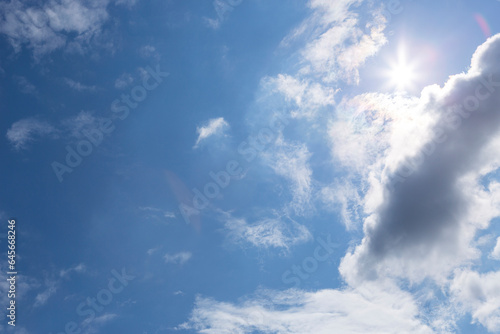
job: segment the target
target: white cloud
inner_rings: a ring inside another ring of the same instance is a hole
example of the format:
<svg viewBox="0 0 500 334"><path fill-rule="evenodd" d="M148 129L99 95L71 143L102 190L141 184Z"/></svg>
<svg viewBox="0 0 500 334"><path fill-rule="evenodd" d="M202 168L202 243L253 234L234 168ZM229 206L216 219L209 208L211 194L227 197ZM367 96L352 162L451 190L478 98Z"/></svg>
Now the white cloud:
<svg viewBox="0 0 500 334"><path fill-rule="evenodd" d="M232 217L229 213L224 213L225 227L227 230L229 239L235 243L249 243L255 247L264 248L280 248L288 250L291 246L309 241L312 237L310 233L306 227L294 221L287 217L264 218L252 223L247 223L245 219Z"/></svg>
<svg viewBox="0 0 500 334"><path fill-rule="evenodd" d="M204 18L207 25L208 26L214 30L219 28L221 24L221 20L217 19L208 18Z"/></svg>
<svg viewBox="0 0 500 334"><path fill-rule="evenodd" d="M327 124L333 160L347 180L322 187L322 198L327 204L340 203L345 223L350 228L355 220L363 219L363 241L348 251L339 269L348 286L345 290L323 290L312 293L298 291L276 292L267 303L256 297L240 304L223 303L206 298L199 298L189 322L180 326L206 333L243 333L257 331L268 333L433 333L432 329L419 321L423 318L411 294L395 288L383 290L377 285L389 278L403 279L410 284L428 282L446 290L454 271L481 258L474 239L477 231L488 227L492 219L500 215L500 184L482 177L500 167L500 62L500 35L490 39L473 54L470 71L452 77L443 87L437 85L426 87L420 97L370 93L343 99L336 107L335 117ZM281 75L263 80L271 92L280 92L294 107L286 112L293 117L311 120L317 108L334 106L335 85L342 81L351 85L359 83L359 68L387 42L383 33L386 21L376 12L363 29L362 18L351 10L361 0L311 0L313 15L281 42L283 47L304 41L300 54L299 70L296 75ZM499 330L498 273L481 274L463 270L456 273L450 289L457 303L476 320L491 330ZM308 162L311 155L306 144L285 144L281 132L275 150L269 149L268 165L291 182L295 203L308 203L311 196L312 172ZM283 247L287 242L279 221L265 220L250 225L245 219L229 217L225 224L235 241L244 241L260 247ZM454 310L447 299L437 313L442 317L429 322L441 332L450 332ZM477 110L469 112L471 108L477 100ZM281 153L280 159L272 160Z"/></svg>
<svg viewBox="0 0 500 334"><path fill-rule="evenodd" d="M174 212L164 210L159 208L153 207L139 207L139 211L140 210L145 213L144 214L147 219L150 219L158 221L168 221L176 217Z"/></svg>
<svg viewBox="0 0 500 334"><path fill-rule="evenodd" d="M155 47L151 45L143 45L139 50L139 54L144 58L152 58L158 60L159 60L160 56Z"/></svg>
<svg viewBox="0 0 500 334"><path fill-rule="evenodd" d="M498 237L497 240L496 245L493 250L491 254L491 256L493 259L500 260L500 237Z"/></svg>
<svg viewBox="0 0 500 334"><path fill-rule="evenodd" d="M19 0L0 3L0 33L5 34L17 53L24 44L33 51L36 58L65 46L68 41L81 44L86 43L95 35L100 33L101 26L108 18L107 8L108 0L85 1L77 0L65 0L51 1L39 6L31 6ZM70 39L70 34L76 34L74 38Z"/></svg>
<svg viewBox="0 0 500 334"><path fill-rule="evenodd" d="M359 69L364 63L368 57L372 56L387 42L383 32L385 28L385 19L377 10L373 10L373 16L370 21L363 23L358 15L351 9L363 1L359 0L342 0L334 1L313 0L308 3L313 10L312 15L282 41L282 46L287 46L301 39L308 41L301 51L303 62L300 75L309 75L320 76L325 83L342 80L348 83L358 84L359 80Z"/></svg>
<svg viewBox="0 0 500 334"><path fill-rule="evenodd" d="M13 123L11 127L7 130L6 136L10 143L18 150L26 149L28 144L37 138L42 137L56 133L56 129L48 123L43 121L40 121L34 118L27 118Z"/></svg>
<svg viewBox="0 0 500 334"><path fill-rule="evenodd" d="M229 124L221 117L213 119L210 119L205 126L197 127L198 138L193 148L197 148L201 142L212 136L218 136L222 135L225 130L229 127Z"/></svg>
<svg viewBox="0 0 500 334"><path fill-rule="evenodd" d="M188 252L178 252L180 253L170 254L166 254L164 257L165 262L168 263L176 264L181 265L187 262L192 257L192 253Z"/></svg>
<svg viewBox="0 0 500 334"><path fill-rule="evenodd" d="M46 287L46 289L42 292L36 295L35 300L34 307L38 307L42 306L46 304L49 298L57 292L57 282L55 281L50 281L50 280L45 283Z"/></svg>
<svg viewBox="0 0 500 334"><path fill-rule="evenodd" d="M287 101L293 101L298 108L290 113L293 118L303 118L301 117L311 118L315 116L320 108L328 106L333 106L335 103L334 96L339 90L324 86L307 79L301 79L288 75L279 74L277 77L264 79L263 84L269 90L279 92L284 95Z"/></svg>
<svg viewBox="0 0 500 334"><path fill-rule="evenodd" d="M312 171L308 162L311 155L306 145L302 144L294 144L285 142L281 136L280 136L269 150L263 154L264 161L279 175L287 179L291 185L290 187L293 198L289 206L295 214L303 214L309 207L312 190Z"/></svg>
<svg viewBox="0 0 500 334"><path fill-rule="evenodd" d="M500 117L498 111L500 100L500 66L497 60L500 56L500 35L492 38L478 48L472 59L469 72L451 77L444 87L432 86L425 88L418 102L408 104L411 108L398 110L401 117L392 117L391 113L376 116L390 118L381 124L377 134L385 148L375 146L373 156L369 149L351 164L364 167L365 172L360 175L369 188L364 199L366 212L369 216L364 223L365 237L353 252L349 252L343 260L340 269L345 278L352 284L368 279L389 275L408 278L412 281L420 281L429 277L443 284L454 268L479 258L479 250L474 248L473 241L477 230L486 228L492 219L500 215L500 185L494 181L484 186L479 183L482 176L498 168L500 152ZM371 110L388 109L379 105ZM492 84L483 84L492 79ZM387 132L383 137L379 132Z"/></svg>
<svg viewBox="0 0 500 334"><path fill-rule="evenodd" d="M132 76L128 73L123 73L120 77L116 79L114 86L118 89L123 89L129 86L134 81Z"/></svg>
<svg viewBox="0 0 500 334"><path fill-rule="evenodd" d="M192 329L201 333L212 334L242 334L252 332L290 334L315 333L322 334L340 333L344 334L369 333L397 334L401 333L424 334L434 332L419 319L419 311L416 303L410 294L392 286L383 288L372 284L361 289L331 290L321 290L314 292L308 292L296 290L288 290L283 292L271 291L266 291L238 304L220 302L207 298L198 297L189 321L179 326L178 329Z"/></svg>
<svg viewBox="0 0 500 334"><path fill-rule="evenodd" d="M117 315L115 314L107 313L102 315L98 317L97 317L93 320L95 323L102 324L111 321L117 317Z"/></svg>
<svg viewBox="0 0 500 334"><path fill-rule="evenodd" d="M71 272L82 273L86 272L86 268L85 264L81 263L79 264L74 266L70 268L61 270L60 273L60 277L67 277Z"/></svg>
<svg viewBox="0 0 500 334"><path fill-rule="evenodd" d="M38 92L35 86L24 77L22 76L15 76L13 77L19 87L20 91L23 93L32 95L36 95L39 93Z"/></svg>
<svg viewBox="0 0 500 334"><path fill-rule="evenodd" d="M213 0L213 5L214 11L216 15L216 18L212 18L204 17L205 22L207 26L213 29L218 29L221 25L226 19L229 14L234 10L235 6L239 5L243 1L239 0L235 1L217 0Z"/></svg>
<svg viewBox="0 0 500 334"><path fill-rule="evenodd" d="M419 128L426 125L422 116L418 122L414 122L415 113L411 111L418 109L418 99L412 97L374 93L366 93L350 98L343 98L336 109L336 120L329 123L329 135L331 142L333 157L348 169L357 173L364 173L365 178L372 171L378 161L388 153L387 149L397 149L398 156L402 150L407 149L408 143L408 138L420 137ZM409 143L418 142L416 139Z"/></svg>
<svg viewBox="0 0 500 334"><path fill-rule="evenodd" d="M94 91L96 90L96 86L91 86L85 85L81 83L68 78L65 78L64 80L67 85L73 89L80 92L87 91Z"/></svg>
<svg viewBox="0 0 500 334"><path fill-rule="evenodd" d="M90 131L93 129L99 129L104 119L93 116L89 111L80 111L77 115L64 119L54 126L45 121L43 121L33 118L28 118L15 122L7 132L6 137L14 147L18 150L26 149L29 143L37 139L45 137L56 138L62 136L74 139L79 139L86 138L85 135L86 131Z"/></svg>
<svg viewBox="0 0 500 334"><path fill-rule="evenodd" d="M151 256L151 255L155 253L163 247L159 246L157 247L151 248L147 250L147 254Z"/></svg>
<svg viewBox="0 0 500 334"><path fill-rule="evenodd" d="M122 5L128 7L129 9L136 5L139 1L140 0L117 0L114 2L118 5Z"/></svg>
<svg viewBox="0 0 500 334"><path fill-rule="evenodd" d="M363 201L356 186L346 180L341 183L337 182L330 186L325 187L321 189L320 196L323 202L328 205L330 209L337 211L340 205L340 212L342 220L347 230L353 230L357 229L363 215Z"/></svg>
<svg viewBox="0 0 500 334"><path fill-rule="evenodd" d="M459 307L463 310L471 313L474 322L479 322L491 332L500 332L500 272L492 272L484 274L480 274L477 272L466 269L456 271L450 290L454 301L458 303Z"/></svg>
<svg viewBox="0 0 500 334"><path fill-rule="evenodd" d="M86 334L90 334L99 333L99 328L112 321L118 317L118 315L117 314L109 313L105 313L101 315L94 318L90 317L82 321L81 326L84 330L82 333Z"/></svg>
<svg viewBox="0 0 500 334"><path fill-rule="evenodd" d="M84 111L80 111L78 114L62 121L62 127L68 132L70 136L79 139L84 137L84 130L94 129L98 129L100 125L100 119L93 116L92 112Z"/></svg>

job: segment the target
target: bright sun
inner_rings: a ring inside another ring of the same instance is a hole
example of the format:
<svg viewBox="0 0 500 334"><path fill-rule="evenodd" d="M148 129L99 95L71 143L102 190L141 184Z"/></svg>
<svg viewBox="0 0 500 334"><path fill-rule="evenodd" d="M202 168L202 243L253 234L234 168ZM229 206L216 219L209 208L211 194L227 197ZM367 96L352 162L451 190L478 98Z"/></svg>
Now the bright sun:
<svg viewBox="0 0 500 334"><path fill-rule="evenodd" d="M390 77L392 87L393 86L398 90L405 90L411 87L414 82L415 78L415 73L412 67L405 63L400 63L392 67Z"/></svg>
<svg viewBox="0 0 500 334"><path fill-rule="evenodd" d="M399 91L409 91L413 89L416 82L417 76L415 67L415 63L409 63L406 56L405 48L402 46L399 47L397 59L389 64L389 68L386 72L386 77L388 77L388 84L390 88Z"/></svg>

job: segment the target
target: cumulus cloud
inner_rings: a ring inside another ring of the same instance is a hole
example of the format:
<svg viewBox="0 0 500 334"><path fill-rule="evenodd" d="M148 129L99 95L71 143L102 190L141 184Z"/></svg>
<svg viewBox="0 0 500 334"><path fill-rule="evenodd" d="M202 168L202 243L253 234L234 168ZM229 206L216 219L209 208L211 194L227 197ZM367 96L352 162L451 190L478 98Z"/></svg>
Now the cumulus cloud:
<svg viewBox="0 0 500 334"><path fill-rule="evenodd" d="M483 274L469 270L458 270L455 274L450 290L452 294L452 297L462 310L471 313L474 322L479 322L491 332L500 332L500 272L491 272Z"/></svg>
<svg viewBox="0 0 500 334"><path fill-rule="evenodd" d="M189 321L179 326L179 329L193 329L201 333L213 334L246 333L254 332L265 333L295 334L308 333L322 333L326 334L335 333L351 334L358 333L413 333L417 334L432 333L434 332L418 318L419 313L417 305L410 294L392 286L382 287L373 285L369 285L361 289L331 290L321 290L314 292L308 292L296 290L289 290L281 292L267 291L246 299L244 302L236 304L216 301L208 298L198 297Z"/></svg>
<svg viewBox="0 0 500 334"><path fill-rule="evenodd" d="M206 333L244 333L248 332L281 333L433 333L432 329L420 322L422 314L410 293L394 288L380 288L388 278L406 279L411 283L420 283L429 278L440 287L450 288L454 301L490 330L498 331L498 310L496 289L497 273L478 274L464 268L481 256L474 241L477 231L487 228L492 219L500 215L500 183L483 178L500 167L500 35L495 36L479 47L473 57L468 72L452 76L443 87L437 85L426 87L419 98L399 94L368 93L335 101L336 85L341 81L351 85L359 82L359 68L387 42L384 35L385 20L377 11L366 21L351 10L362 0L311 0L312 15L282 41L282 47L305 41L299 53L299 70L295 75L281 74L262 81L271 93L279 92L290 105L284 106L288 115L310 121L322 107L335 107L335 115L327 124L333 162L343 167L345 181L322 187L320 197L327 205L340 205L346 227L351 230L356 221L363 220L364 239L358 245L349 249L339 268L349 287L344 290L323 290L311 293L299 291L272 292L266 303L256 297L242 303L226 303L207 298L198 298L190 321L180 326ZM269 152L271 159L264 160L275 172L291 181L295 203L307 203L311 195L312 173L308 162L310 155L306 145L286 143L281 132ZM262 247L281 245L281 225L274 221L249 223L244 219L229 217L226 226L234 239ZM454 312L443 307L431 324L449 330L445 314ZM258 119L251 126L256 127L260 124ZM498 243L492 255L498 251ZM280 159L272 160L281 153Z"/></svg>
<svg viewBox="0 0 500 334"><path fill-rule="evenodd" d="M371 172L375 173L377 166L380 173L378 178L374 177L368 181L372 190L365 199L370 204L367 209L370 215L364 222L365 237L352 253L348 253L341 263L341 273L352 283L358 280L373 279L383 275L393 275L419 281L429 276L439 281L444 281L453 269L478 257L478 251L471 246L476 230L488 227L490 220L500 214L499 187L497 182L491 182L484 187L479 184L480 177L497 168L499 153L498 139L500 135L500 66L498 62L500 55L500 35L496 35L478 48L471 61L471 67L468 72L451 77L444 87L431 86L424 89L416 108L407 111L411 116L413 127L401 127L411 131L402 134L397 118L390 120L388 147L381 158L377 159L371 167Z"/></svg>
<svg viewBox="0 0 500 334"><path fill-rule="evenodd" d="M181 265L187 262L192 257L192 253L188 252L178 252L180 253L170 254L165 254L164 259L166 263L169 263Z"/></svg>
<svg viewBox="0 0 500 334"><path fill-rule="evenodd" d="M202 142L213 136L219 136L223 134L225 130L229 127L229 124L225 121L223 117L218 117L220 118L210 119L205 126L197 127L198 138L193 148L197 148L201 142Z"/></svg>
<svg viewBox="0 0 500 334"><path fill-rule="evenodd" d="M18 150L26 149L28 144L38 137L42 137L53 134L57 131L53 126L46 122L38 120L34 118L28 118L15 122L8 130L6 136L9 141L14 147L17 151Z"/></svg>

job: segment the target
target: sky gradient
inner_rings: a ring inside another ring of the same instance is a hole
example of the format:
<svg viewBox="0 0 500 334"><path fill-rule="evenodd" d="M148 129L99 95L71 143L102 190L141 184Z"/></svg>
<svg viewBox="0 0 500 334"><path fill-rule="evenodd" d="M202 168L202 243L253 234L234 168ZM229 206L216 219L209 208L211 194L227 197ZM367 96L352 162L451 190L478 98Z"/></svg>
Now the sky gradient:
<svg viewBox="0 0 500 334"><path fill-rule="evenodd" d="M282 2L259 0L56 0L46 1L10 0L0 2L0 189L0 279L0 332L21 334L176 333L284 333L500 333L500 0L443 0L293 0ZM16 219L17 309L15 328L7 324L7 220Z"/></svg>

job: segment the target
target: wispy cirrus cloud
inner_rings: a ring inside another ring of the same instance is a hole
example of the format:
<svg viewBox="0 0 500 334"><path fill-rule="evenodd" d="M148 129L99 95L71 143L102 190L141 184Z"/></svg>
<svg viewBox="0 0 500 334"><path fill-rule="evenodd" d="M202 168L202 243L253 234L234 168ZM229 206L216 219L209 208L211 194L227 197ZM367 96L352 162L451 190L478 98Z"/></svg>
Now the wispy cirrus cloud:
<svg viewBox="0 0 500 334"><path fill-rule="evenodd" d="M85 132L94 129L98 129L103 118L95 117L90 111L80 111L78 114L64 119L56 123L51 123L33 117L20 120L12 124L6 134L7 139L16 150L22 150L27 149L30 143L43 138L55 138L64 137L72 139L80 139L85 137Z"/></svg>
<svg viewBox="0 0 500 334"><path fill-rule="evenodd" d="M312 169L310 168L309 161L311 154L305 144L285 142L281 135L272 147L268 151L263 154L263 158L266 164L272 168L276 174L281 176L288 180L290 184L290 191L292 195L292 201L286 206L296 214L302 214L309 210L312 191Z"/></svg>
<svg viewBox="0 0 500 334"><path fill-rule="evenodd" d="M60 277L66 277L73 272L79 273L83 273L86 272L87 268L85 264L84 263L80 263L80 264L74 266L67 269L62 269L60 272Z"/></svg>
<svg viewBox="0 0 500 334"><path fill-rule="evenodd" d="M308 229L304 226L294 221L287 217L278 216L271 218L266 218L260 219L252 223L248 223L245 218L237 218L228 213L223 213L223 218L228 237L231 242L238 244L249 244L255 247L262 248L274 248L287 250L292 246L309 241L312 237Z"/></svg>
<svg viewBox="0 0 500 334"><path fill-rule="evenodd" d="M13 77L18 86L20 91L25 94L33 95L37 96L38 92L37 88L25 77L21 76L15 76Z"/></svg>
<svg viewBox="0 0 500 334"><path fill-rule="evenodd" d="M57 288L58 282L56 281L51 280L47 280L45 284L46 288L43 292L37 294L35 298L34 308L35 307L39 307L45 305L51 296L52 296L57 292Z"/></svg>
<svg viewBox="0 0 500 334"><path fill-rule="evenodd" d="M29 143L34 141L37 138L56 134L57 130L53 126L46 122L38 120L34 118L27 118L13 123L6 133L6 137L16 150L21 150L26 149Z"/></svg>
<svg viewBox="0 0 500 334"><path fill-rule="evenodd" d="M229 124L225 121L223 117L211 119L205 125L197 128L198 137L194 146L195 149L199 147L200 143L207 140L209 137L216 136L221 136L228 127L229 129Z"/></svg>
<svg viewBox="0 0 500 334"><path fill-rule="evenodd" d="M24 44L33 51L36 58L63 47L69 42L78 43L87 42L94 34L99 33L102 25L109 17L106 7L110 1L102 0L90 2L75 0L68 0L52 1L40 6L33 6L28 3L18 0L0 3L0 33L5 34L15 51L19 52ZM77 36L70 39L70 34L74 34Z"/></svg>
<svg viewBox="0 0 500 334"><path fill-rule="evenodd" d="M181 265L185 263L192 258L192 253L190 252L181 252L172 254L169 253L165 254L164 257L165 263L168 263Z"/></svg>
<svg viewBox="0 0 500 334"><path fill-rule="evenodd" d="M167 211L159 208L149 206L145 207L141 206L139 210L144 213L144 214L147 219L151 219L156 221L160 221L167 222L172 219L176 217L175 213L171 211Z"/></svg>
<svg viewBox="0 0 500 334"><path fill-rule="evenodd" d="M40 5L35 5L27 1L12 0L0 3L0 34L4 34L15 51L19 52L23 46L33 51L35 60L56 50L66 48L70 50L81 52L89 45L102 37L103 26L108 20L110 16L107 8L112 3L130 8L139 0L118 0L114 1L104 0L87 1L83 0L64 0L50 1Z"/></svg>
<svg viewBox="0 0 500 334"><path fill-rule="evenodd" d="M331 107L335 105L335 96L340 90L325 86L313 80L293 76L284 74L279 74L278 76L265 78L262 83L265 87L266 90L275 91L282 94L286 99L287 101L291 101L298 107L290 113L293 118L312 118L317 115L318 111L322 108L327 107Z"/></svg>
<svg viewBox="0 0 500 334"><path fill-rule="evenodd" d="M82 334L83 333L88 334L98 333L99 332L101 327L104 326L110 322L111 322L119 317L118 314L112 313L105 313L96 317L89 317L82 321L81 323L81 327L83 330Z"/></svg>
<svg viewBox="0 0 500 334"><path fill-rule="evenodd" d="M82 92L87 91L91 92L96 91L97 87L94 85L91 86L83 84L82 83L68 78L64 78L65 83L71 88L77 91Z"/></svg>
<svg viewBox="0 0 500 334"><path fill-rule="evenodd" d="M372 17L363 23L358 13L350 9L362 3L362 0L341 0L333 2L320 0L312 0L308 4L313 11L311 15L299 26L290 33L281 43L282 47L287 47L294 43L306 44L299 50L303 61L298 75L305 76L319 76L325 84L342 80L350 84L355 84L359 82L359 69L365 62L368 57L375 55L378 51L387 41L383 31L385 27L385 19L376 8L372 13Z"/></svg>

